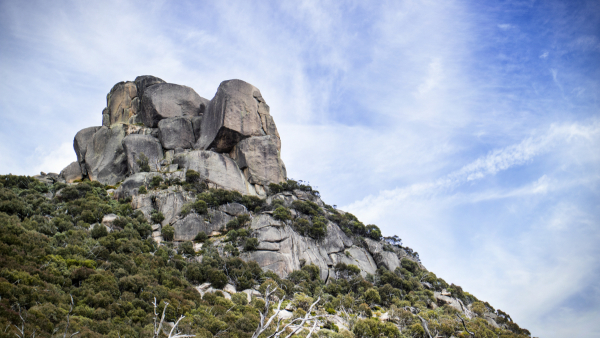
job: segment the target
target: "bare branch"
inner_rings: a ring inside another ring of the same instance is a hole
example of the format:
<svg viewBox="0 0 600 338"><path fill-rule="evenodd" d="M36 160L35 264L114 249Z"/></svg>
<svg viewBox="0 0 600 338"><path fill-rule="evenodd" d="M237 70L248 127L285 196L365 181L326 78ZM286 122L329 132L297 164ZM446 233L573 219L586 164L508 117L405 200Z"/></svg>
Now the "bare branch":
<svg viewBox="0 0 600 338"><path fill-rule="evenodd" d="M456 315L461 321L465 330L466 331L472 336L470 337L475 337L475 336L474 332L469 331L466 326L466 324L463 318L457 313L456 314Z"/></svg>
<svg viewBox="0 0 600 338"><path fill-rule="evenodd" d="M175 335L173 337L173 331L176 330L177 327L179 323L185 316L181 315L181 316L176 322L170 332L168 338L178 338L191 337L195 337L195 335L191 335L181 334L180 332L176 331Z"/></svg>
<svg viewBox="0 0 600 338"><path fill-rule="evenodd" d="M158 314L156 311L157 308L156 297L154 297L154 303L153 301L154 311L154 331L153 336L154 338L158 338L160 331L161 331L164 320L167 307L169 304L168 302L164 302L165 304L163 310L162 316L159 323L157 329L157 324Z"/></svg>
<svg viewBox="0 0 600 338"><path fill-rule="evenodd" d="M427 325L427 321L423 318L422 317L417 315L417 316L421 321L425 330L425 331L427 334L429 338L433 338L432 337L429 330Z"/></svg>

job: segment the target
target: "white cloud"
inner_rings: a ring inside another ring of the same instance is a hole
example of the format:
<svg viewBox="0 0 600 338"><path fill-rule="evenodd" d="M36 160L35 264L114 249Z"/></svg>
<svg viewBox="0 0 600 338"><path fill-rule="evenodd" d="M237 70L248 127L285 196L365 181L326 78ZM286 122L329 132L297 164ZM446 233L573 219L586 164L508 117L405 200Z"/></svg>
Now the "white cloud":
<svg viewBox="0 0 600 338"><path fill-rule="evenodd" d="M494 150L457 170L433 181L413 184L405 187L382 191L377 195L371 195L359 201L352 203L344 208L351 210L369 219L400 201L415 197L430 196L447 192L471 181L478 180L505 170L528 163L537 156L551 151L560 145L581 140L585 143L577 145L586 149L592 145L600 143L600 124L596 120L584 125L579 123L560 125L553 125L543 134L529 137L517 144ZM539 193L547 189L547 177L543 176L541 180L525 190Z"/></svg>

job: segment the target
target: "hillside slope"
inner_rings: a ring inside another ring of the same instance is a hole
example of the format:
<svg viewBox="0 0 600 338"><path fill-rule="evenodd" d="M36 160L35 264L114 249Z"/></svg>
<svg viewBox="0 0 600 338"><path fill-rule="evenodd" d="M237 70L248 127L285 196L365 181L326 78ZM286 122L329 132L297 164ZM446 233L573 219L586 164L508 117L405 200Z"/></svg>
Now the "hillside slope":
<svg viewBox="0 0 600 338"><path fill-rule="evenodd" d="M119 82L109 93L102 126L83 129L74 138L74 149L78 159L58 174L41 174L34 177L0 175L0 325L7 329L0 336L39 337L67 336L100 337L264 337L274 336L365 337L530 337L530 333L513 322L509 315L442 279L422 266L417 253L405 246L397 236L383 237L377 225L365 225L354 216L326 204L309 185L286 178L285 166L280 158L281 144L273 118L258 89L240 80L224 81L211 101L202 98L188 87L171 84L152 76L141 76L130 82Z"/></svg>

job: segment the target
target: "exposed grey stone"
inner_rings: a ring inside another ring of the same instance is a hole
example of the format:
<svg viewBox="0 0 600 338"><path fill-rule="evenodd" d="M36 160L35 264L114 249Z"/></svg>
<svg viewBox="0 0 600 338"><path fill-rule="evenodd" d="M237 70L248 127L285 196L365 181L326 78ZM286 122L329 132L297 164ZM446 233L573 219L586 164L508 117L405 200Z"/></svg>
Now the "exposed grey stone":
<svg viewBox="0 0 600 338"><path fill-rule="evenodd" d="M79 131L75 136L73 142L73 146L77 157L77 161L80 166L82 175L87 177L87 169L85 165L85 157L88 145L90 144L92 140L94 135L101 127L91 127L85 128Z"/></svg>
<svg viewBox="0 0 600 338"><path fill-rule="evenodd" d="M295 196L291 194L281 193L277 193L279 194L272 195L268 197L267 196L266 202L268 205L272 205L273 201L278 200L284 201L283 202L285 207L290 207L293 202L294 201L299 199Z"/></svg>
<svg viewBox="0 0 600 338"><path fill-rule="evenodd" d="M136 77L134 81L136 85L137 89L137 97L141 100L144 94L145 89L150 86L155 84L162 83L166 83L165 81L157 77L149 75L142 75L144 76L140 76Z"/></svg>
<svg viewBox="0 0 600 338"><path fill-rule="evenodd" d="M270 183L279 183L284 181L287 176L276 145L273 141L275 137L267 134L266 136L246 138L238 143L231 152L231 157L235 160L239 167L244 173L249 183L266 186Z"/></svg>
<svg viewBox="0 0 600 338"><path fill-rule="evenodd" d="M230 294L235 294L236 292L236 287L230 284L226 284L222 291L224 291Z"/></svg>
<svg viewBox="0 0 600 338"><path fill-rule="evenodd" d="M108 231L111 232L115 230L114 224L113 224L116 219L118 219L118 216L115 214L106 214L108 215L104 215L101 222L102 225L105 226Z"/></svg>
<svg viewBox="0 0 600 338"><path fill-rule="evenodd" d="M258 89L250 84L240 80L229 80L221 83L214 98L212 99L202 120L201 135L194 147L198 149L214 149L218 152L229 152L233 146L243 139L252 136L272 135L278 137L273 131L264 130L261 115L268 116L269 110Z"/></svg>
<svg viewBox="0 0 600 338"><path fill-rule="evenodd" d="M201 134L201 129L202 117L204 116L195 116L191 118L194 136L194 141L195 143L200 136Z"/></svg>
<svg viewBox="0 0 600 338"><path fill-rule="evenodd" d="M332 255L341 254L345 257L344 250L352 247L352 241L333 223L328 224L328 235L320 241L299 235L289 226L274 219L269 214L261 214L253 218L251 226L253 230L252 236L259 240L259 246L257 251L243 253L242 258L246 260L255 260L262 268L270 270L283 277L293 271L301 268L302 264L316 264L320 269L321 278L326 281L329 276L329 270L336 262L329 257ZM357 257L368 263L352 261L352 264L360 265L361 269L365 266L371 274L376 270L375 261L368 262L370 257L364 257L357 253Z"/></svg>
<svg viewBox="0 0 600 338"><path fill-rule="evenodd" d="M198 116L202 111L202 106L207 101L201 98L193 89L188 87L174 84L163 83L159 83L146 88L143 95L141 103L142 109L141 113L144 124L148 127L156 127L159 121L166 118L181 116Z"/></svg>
<svg viewBox="0 0 600 338"><path fill-rule="evenodd" d="M66 167L60 172L60 176L67 182L65 183L71 183L75 181L76 180L81 180L83 177L81 172L81 168L78 162L75 161L70 164Z"/></svg>
<svg viewBox="0 0 600 338"><path fill-rule="evenodd" d="M175 230L174 241L186 241L193 240L196 235L201 231L205 232L207 235L212 233L225 227L225 225L232 217L219 211L209 210L209 215L201 215L194 213L190 213L184 218L177 221L173 224Z"/></svg>
<svg viewBox="0 0 600 338"><path fill-rule="evenodd" d="M195 140L194 132L192 126L192 122L187 118L180 116L178 117L167 118L162 120L158 123L159 136L162 147L169 150L179 148L187 149L192 148Z"/></svg>
<svg viewBox="0 0 600 338"><path fill-rule="evenodd" d="M103 111L102 118L102 126L110 126L110 115L103 112L108 112L107 108L106 107Z"/></svg>
<svg viewBox="0 0 600 338"><path fill-rule="evenodd" d="M233 216L237 216L248 213L248 211L244 205L237 203L233 202L235 203L229 203L219 206L219 210Z"/></svg>
<svg viewBox="0 0 600 338"><path fill-rule="evenodd" d="M396 268L400 266L400 261L396 253L383 250L383 246L382 242L376 241L365 237L365 242L369 251L375 260L377 264L383 266L390 271L395 271Z"/></svg>
<svg viewBox="0 0 600 338"><path fill-rule="evenodd" d="M496 321L498 316L496 314L487 312L484 315L484 319L491 325L495 328L500 328Z"/></svg>
<svg viewBox="0 0 600 338"><path fill-rule="evenodd" d="M108 113L110 117L110 124L112 125L118 123L127 123L130 117L134 115L132 107L132 99L137 96L137 89L135 83L130 81L125 82L119 82L113 87L107 96L107 103Z"/></svg>
<svg viewBox="0 0 600 338"><path fill-rule="evenodd" d="M137 114L132 116L131 116L128 122L128 124L138 125L143 124L143 122L141 118L141 114Z"/></svg>
<svg viewBox="0 0 600 338"><path fill-rule="evenodd" d="M437 303L438 306L442 306L446 304L455 309L465 314L469 318L471 318L471 314L469 310L464 307L461 301L458 299L448 296L443 295L439 292L434 292L434 298L436 299Z"/></svg>
<svg viewBox="0 0 600 338"><path fill-rule="evenodd" d="M88 144L85 156L85 163L88 175L90 179L106 184L113 185L125 178L128 171L127 166L126 156L122 145L122 141L126 134L126 127L120 123L109 127L102 126L94 135L90 144Z"/></svg>
<svg viewBox="0 0 600 338"><path fill-rule="evenodd" d="M357 266L361 269L361 273L364 277L367 274L375 274L377 269L376 263L371 256L365 249L353 246L345 250L349 253L349 257L344 252L334 253L330 255L331 259L334 261L334 265L338 263L353 264Z"/></svg>
<svg viewBox="0 0 600 338"><path fill-rule="evenodd" d="M215 185L226 189L238 191L243 194L247 194L247 190L243 175L240 171L235 162L230 158L214 152L198 150L181 153L174 155L173 163L178 164L180 168L192 169L198 172L201 178L206 180Z"/></svg>
<svg viewBox="0 0 600 338"><path fill-rule="evenodd" d="M137 162L140 158L141 154L143 154L147 157L149 166L151 171L157 171L159 168L158 162L163 159L163 151L161 145L157 139L151 136L147 135L132 134L127 136L123 140L123 145L127 158L127 162L129 173L132 174L140 172L140 167Z"/></svg>
<svg viewBox="0 0 600 338"><path fill-rule="evenodd" d="M134 196L138 194L138 189L143 185L148 185L151 180L152 176L163 176L158 173L149 173L141 172L132 175L125 179L122 183L116 190L114 196L115 198L120 199L125 198L130 196Z"/></svg>
<svg viewBox="0 0 600 338"><path fill-rule="evenodd" d="M162 226L176 222L180 214L181 207L186 203L194 200L193 194L183 190L179 187L169 187L168 190L149 191L147 194L139 195L134 196L131 203L134 210L140 210L149 220L153 210L157 210L161 212L165 218L161 223ZM152 176L146 175L147 179Z"/></svg>

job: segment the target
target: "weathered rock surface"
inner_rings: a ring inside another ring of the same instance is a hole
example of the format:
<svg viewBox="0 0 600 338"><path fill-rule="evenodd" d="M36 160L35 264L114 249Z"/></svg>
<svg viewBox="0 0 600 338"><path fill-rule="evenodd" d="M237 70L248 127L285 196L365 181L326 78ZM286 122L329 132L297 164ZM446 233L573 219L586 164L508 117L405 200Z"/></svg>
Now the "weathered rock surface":
<svg viewBox="0 0 600 338"><path fill-rule="evenodd" d="M148 164L151 171L158 171L159 167L159 163L163 158L163 151L160 142L155 138L149 135L130 134L124 138L122 143L126 154L129 173L134 174L140 172L140 167L137 161L141 159L143 154L148 160Z"/></svg>
<svg viewBox="0 0 600 338"><path fill-rule="evenodd" d="M134 82L129 81L125 82L119 82L113 87L107 96L107 107L111 125L118 123L127 123L132 116L136 113L137 107L132 109L132 99L137 97L137 88Z"/></svg>
<svg viewBox="0 0 600 338"><path fill-rule="evenodd" d="M167 118L181 116L197 116L203 113L207 100L202 98L190 87L167 83L158 83L145 88L141 102L142 110L141 108L142 119L145 125L152 128L157 127L160 120Z"/></svg>
<svg viewBox="0 0 600 338"><path fill-rule="evenodd" d="M395 271L396 268L400 266L400 261L396 252L384 251L382 242L376 241L365 237L365 242L367 245L368 250L373 257L377 264L383 266L390 271Z"/></svg>
<svg viewBox="0 0 600 338"><path fill-rule="evenodd" d="M203 116L201 129L202 133L195 146L198 149L214 149L218 152L229 152L238 142L247 137L256 136L272 135L278 138L274 124L270 124L269 119L265 117L265 125L267 129L263 128L262 116L269 116L269 109L260 92L257 88L246 82L239 80L229 80L221 83L214 97L208 106L207 113Z"/></svg>
<svg viewBox="0 0 600 338"><path fill-rule="evenodd" d="M146 186L150 183L152 176L163 176L159 173L152 172L150 173L141 172L132 175L127 178L122 183L116 190L113 196L118 199L126 198L132 196L138 195L138 190L142 185Z"/></svg>
<svg viewBox="0 0 600 338"><path fill-rule="evenodd" d="M76 180L81 180L83 177L81 171L81 169L79 163L75 161L70 164L66 167L60 172L60 176L67 182L65 183L71 183L75 181Z"/></svg>
<svg viewBox="0 0 600 338"><path fill-rule="evenodd" d="M73 145L77 158L77 162L79 163L81 170L82 176L87 176L87 169L85 165L85 157L88 145L92 142L93 136L101 127L89 127L83 129L78 132L74 138Z"/></svg>
<svg viewBox="0 0 600 338"><path fill-rule="evenodd" d="M471 311L464 305L460 299L454 298L450 296L446 296L439 292L434 292L434 297L436 300L438 306L442 306L446 304L459 311L465 314L469 319L473 317L473 315Z"/></svg>
<svg viewBox="0 0 600 338"><path fill-rule="evenodd" d="M225 228L225 226L233 217L220 211L209 209L208 215L200 215L192 212L182 219L176 221L173 225L175 230L174 241L186 241L193 240L196 235L201 231L205 232L206 234L210 234L221 229Z"/></svg>
<svg viewBox="0 0 600 338"><path fill-rule="evenodd" d="M177 148L188 149L192 148L195 141L195 138L191 120L180 115L179 117L174 117L161 120L158 124L160 142L161 142L163 149L172 150Z"/></svg>
<svg viewBox="0 0 600 338"><path fill-rule="evenodd" d="M244 194L248 193L244 177L235 162L230 158L224 155L213 152L200 150L181 153L174 156L173 163L178 164L180 168L191 169L197 171L202 179L204 179L217 186L225 189L234 190Z"/></svg>
<svg viewBox="0 0 600 338"><path fill-rule="evenodd" d="M194 143L197 141L200 136L201 132L201 128L202 118L204 116L195 116L191 118L192 125L194 136Z"/></svg>
<svg viewBox="0 0 600 338"><path fill-rule="evenodd" d="M357 265L362 270L364 275L368 273L374 274L377 268L376 263L367 251L352 245L352 240L345 235L336 224L329 223L326 237L319 241L299 235L288 225L274 219L270 215L261 214L253 218L251 227L254 231L253 235L259 240L259 246L256 251L243 253L241 257L246 260L254 260L264 269L270 270L285 278L293 270L298 270L305 264L316 264L320 269L321 278L326 281L334 265L340 262ZM346 256L345 251L349 252L351 257Z"/></svg>
<svg viewBox="0 0 600 338"><path fill-rule="evenodd" d="M85 156L85 164L90 180L95 180L105 184L113 185L125 178L128 171L127 166L126 156L122 145L122 141L126 135L126 127L120 123L109 127L102 126L93 136L91 143L88 144Z"/></svg>
<svg viewBox="0 0 600 338"><path fill-rule="evenodd" d="M142 75L144 76L140 76L136 77L134 81L137 88L137 96L140 100L140 102L143 97L145 89L150 86L161 83L166 83L165 81L157 77L149 75Z"/></svg>
<svg viewBox="0 0 600 338"><path fill-rule="evenodd" d="M231 152L231 156L235 161L243 172L248 182L252 184L259 184L266 187L270 183L279 183L284 181L287 175L283 162L280 158L278 149L274 141L275 137L270 135L265 136L246 138L238 143Z"/></svg>
<svg viewBox="0 0 600 338"><path fill-rule="evenodd" d="M192 194L183 190L179 187L171 187L166 190L151 191L146 194L138 195L134 196L131 203L134 210L140 210L149 221L153 210L158 210L163 214L164 218L160 225L165 225L174 223L178 218L182 206L186 203L195 200Z"/></svg>
<svg viewBox="0 0 600 338"><path fill-rule="evenodd" d="M229 204L221 205L218 209L221 211L233 216L237 216L248 213L248 211L244 205L237 203L227 203Z"/></svg>

